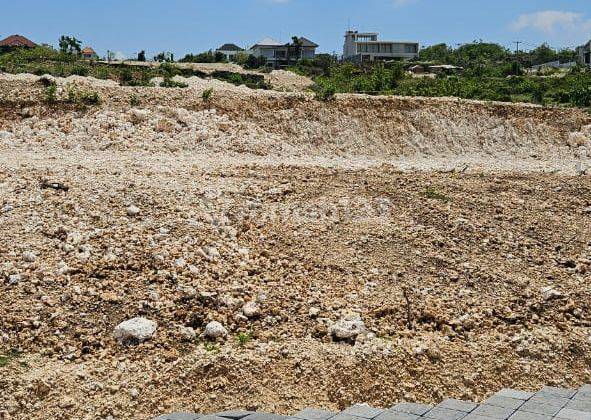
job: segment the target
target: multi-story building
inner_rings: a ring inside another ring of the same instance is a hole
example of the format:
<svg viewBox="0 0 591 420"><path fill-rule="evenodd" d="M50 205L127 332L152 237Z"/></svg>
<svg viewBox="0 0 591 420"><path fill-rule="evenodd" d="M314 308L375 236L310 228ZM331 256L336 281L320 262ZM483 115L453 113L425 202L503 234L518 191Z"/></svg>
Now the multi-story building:
<svg viewBox="0 0 591 420"><path fill-rule="evenodd" d="M298 45L293 42L284 44L271 38L265 38L250 48L248 53L258 57L265 57L269 66L276 67L286 66L302 59L314 59L316 54L316 49L318 45L304 37L300 37Z"/></svg>
<svg viewBox="0 0 591 420"><path fill-rule="evenodd" d="M358 62L366 62L378 60L408 60L418 58L419 48L419 43L411 41L388 41L378 40L379 33L361 33L357 31L347 31L345 35L345 41L343 53L343 59Z"/></svg>

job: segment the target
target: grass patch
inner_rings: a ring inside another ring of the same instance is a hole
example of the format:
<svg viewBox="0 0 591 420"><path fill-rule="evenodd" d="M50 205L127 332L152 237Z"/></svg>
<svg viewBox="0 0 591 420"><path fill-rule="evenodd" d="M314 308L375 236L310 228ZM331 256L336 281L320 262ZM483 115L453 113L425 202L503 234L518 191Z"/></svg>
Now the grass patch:
<svg viewBox="0 0 591 420"><path fill-rule="evenodd" d="M241 332L237 335L237 339L239 343L240 346L244 347L247 343L251 341L253 337L252 331L248 331L250 332Z"/></svg>
<svg viewBox="0 0 591 420"><path fill-rule="evenodd" d="M423 193L423 196L429 199L438 200L442 201L447 202L451 201L449 197L438 191L432 187L428 187Z"/></svg>
<svg viewBox="0 0 591 420"><path fill-rule="evenodd" d="M16 351L12 350L9 351L5 353L7 354L0 353L0 368L3 368L7 366L19 357L20 357L20 353Z"/></svg>
<svg viewBox="0 0 591 420"><path fill-rule="evenodd" d="M214 90L213 88L209 88L202 92L202 98L204 102L210 102L211 99L213 94Z"/></svg>

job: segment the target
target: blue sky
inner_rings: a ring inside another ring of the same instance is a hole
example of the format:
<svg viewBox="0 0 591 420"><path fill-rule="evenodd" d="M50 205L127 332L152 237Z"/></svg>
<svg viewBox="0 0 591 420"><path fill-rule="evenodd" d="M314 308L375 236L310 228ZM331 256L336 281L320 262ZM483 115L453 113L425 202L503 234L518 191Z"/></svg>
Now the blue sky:
<svg viewBox="0 0 591 420"><path fill-rule="evenodd" d="M119 51L129 57L144 49L150 54L165 50L174 52L177 57L188 52L200 52L230 41L245 47L266 36L286 41L294 34L305 36L319 44L322 52L341 51L344 32L350 22L352 28L362 31L378 31L385 40L417 40L423 45L444 42L454 45L480 39L512 46L512 41L523 41L526 49L546 41L555 47L573 47L591 39L591 8L587 0L309 0L79 0L30 0L3 2L0 13L0 38L16 33L24 35L39 43L56 44L58 37L63 34L73 35L95 48L101 56L108 50Z"/></svg>

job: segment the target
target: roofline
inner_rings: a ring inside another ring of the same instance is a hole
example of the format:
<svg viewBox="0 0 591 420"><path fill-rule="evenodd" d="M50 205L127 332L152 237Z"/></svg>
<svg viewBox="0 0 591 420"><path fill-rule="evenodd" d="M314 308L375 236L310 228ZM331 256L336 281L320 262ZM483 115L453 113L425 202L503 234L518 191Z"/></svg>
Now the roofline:
<svg viewBox="0 0 591 420"><path fill-rule="evenodd" d="M403 44L401 43L412 44L420 44L420 42L416 41L397 41L383 40L379 40L377 41L355 41L355 43L371 43L375 44L384 43L398 43Z"/></svg>

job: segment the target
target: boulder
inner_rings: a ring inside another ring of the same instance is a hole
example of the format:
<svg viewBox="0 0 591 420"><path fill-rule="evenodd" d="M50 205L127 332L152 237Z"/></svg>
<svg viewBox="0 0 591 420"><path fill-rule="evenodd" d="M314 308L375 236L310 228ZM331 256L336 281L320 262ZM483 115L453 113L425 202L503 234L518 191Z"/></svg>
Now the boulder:
<svg viewBox="0 0 591 420"><path fill-rule="evenodd" d="M138 317L123 322L115 328L113 334L118 343L123 345L128 344L137 344L152 338L156 331L157 327L157 323L142 317Z"/></svg>
<svg viewBox="0 0 591 420"><path fill-rule="evenodd" d="M216 321L212 321L207 324L204 333L205 337L213 339L221 338L226 336L227 335L227 331L222 324Z"/></svg>

